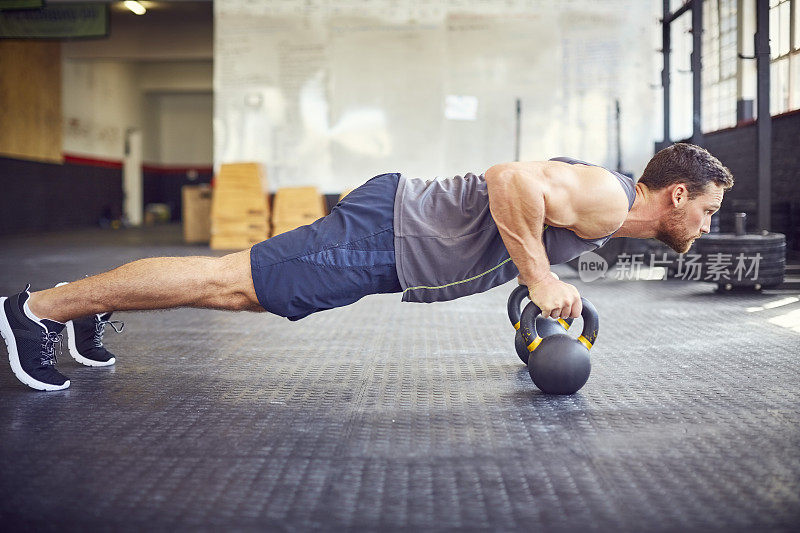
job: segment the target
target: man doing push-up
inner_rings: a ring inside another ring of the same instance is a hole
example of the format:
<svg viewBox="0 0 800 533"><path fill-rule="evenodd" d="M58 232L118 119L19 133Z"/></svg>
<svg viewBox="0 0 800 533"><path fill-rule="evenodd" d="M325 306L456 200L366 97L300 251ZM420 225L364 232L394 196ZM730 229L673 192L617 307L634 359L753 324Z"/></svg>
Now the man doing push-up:
<svg viewBox="0 0 800 533"><path fill-rule="evenodd" d="M169 257L140 259L101 274L36 292L23 291L0 299L0 331L7 345L12 370L20 381L37 390L61 390L71 384L55 367L55 347L68 323L69 351L81 363L97 366L113 364L114 358L102 345L102 333L113 311L191 307L238 311L267 311L295 321L323 310L348 305L369 294L401 292L403 302L439 302L482 292L519 276L545 317L579 317L582 305L577 288L550 275L550 265L563 263L600 246L613 237L657 238L679 253L686 253L694 240L710 230L711 215L720 208L724 192L733 185L733 174L705 149L681 142L661 150L650 160L638 182L600 166L561 156L545 161L497 164L481 174L425 181L393 173L378 175L344 197L325 218L259 243L247 250L220 257Z"/></svg>

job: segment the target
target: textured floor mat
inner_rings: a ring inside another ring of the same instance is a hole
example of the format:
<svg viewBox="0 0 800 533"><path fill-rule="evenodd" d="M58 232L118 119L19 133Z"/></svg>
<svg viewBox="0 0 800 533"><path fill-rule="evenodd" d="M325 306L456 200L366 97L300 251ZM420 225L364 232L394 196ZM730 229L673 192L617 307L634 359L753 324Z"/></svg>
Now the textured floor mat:
<svg viewBox="0 0 800 533"><path fill-rule="evenodd" d="M763 307L781 297L767 294L716 295L710 283L597 281L583 284L567 268L557 270L598 307L601 323L590 380L576 396L548 397L537 391L513 350L513 330L505 317L505 301L514 284L457 301L439 304L400 304L399 295L372 296L344 309L323 312L296 323L271 315L193 310L114 314L127 323L123 335L106 334L106 343L119 357L113 368L84 368L63 354L58 366L73 382L67 391L40 394L17 382L5 361L0 368L0 523L34 528L331 530L756 531L797 531L800 514L800 333L769 319L800 309L800 303ZM30 281L36 289L103 270L140 256L209 254L208 249L177 244L175 228L166 228L167 237L110 239L97 231L44 240L0 240L0 295L19 291Z"/></svg>

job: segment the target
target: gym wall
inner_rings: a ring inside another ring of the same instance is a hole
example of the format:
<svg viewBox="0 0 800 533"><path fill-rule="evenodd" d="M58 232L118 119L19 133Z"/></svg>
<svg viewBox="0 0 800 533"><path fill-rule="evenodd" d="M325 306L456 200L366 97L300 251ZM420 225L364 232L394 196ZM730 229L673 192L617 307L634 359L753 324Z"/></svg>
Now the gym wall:
<svg viewBox="0 0 800 533"><path fill-rule="evenodd" d="M212 167L212 144L213 97L211 92L180 92L176 91L162 92L144 93L144 136L145 140L144 159L147 164L166 166L193 166Z"/></svg>
<svg viewBox="0 0 800 533"><path fill-rule="evenodd" d="M141 95L137 85L138 71L136 63L106 60L75 60L66 57L63 63L63 103L64 129L63 150L65 154L91 159L105 160L121 163L124 153L125 131L129 128L141 129Z"/></svg>
<svg viewBox="0 0 800 533"><path fill-rule="evenodd" d="M208 83L205 91L199 87L193 91L187 91L177 86L167 87L148 83L148 89L143 91L143 105L142 110L144 151L143 182L143 203L166 203L170 208L172 221L180 221L182 204L181 186L186 185L210 182L213 176L212 165L212 143L213 97L210 89L211 75L211 66L208 62Z"/></svg>
<svg viewBox="0 0 800 533"><path fill-rule="evenodd" d="M65 43L64 60L73 76L65 84L65 115L84 126L84 132L65 131L65 153L82 157L120 162L124 156L126 129L141 130L143 145L143 204L164 203L170 206L173 220L179 220L182 200L180 190L184 184L208 183L212 177L212 78L213 74L212 39L213 17L210 3L202 8L171 15L170 11L150 12L142 19L112 12L112 35L100 48L86 41ZM87 101L96 102L88 113L83 107Z"/></svg>
<svg viewBox="0 0 800 533"><path fill-rule="evenodd" d="M797 149L797 141L800 137L800 110L772 117L772 230L786 235L788 249L800 250L800 164L800 154ZM758 176L757 171L757 124L752 121L737 127L706 134L704 138L704 146L731 170L735 178L735 186L726 195L720 214L721 231L733 231L733 212L748 212L748 227L751 232L757 229Z"/></svg>
<svg viewBox="0 0 800 533"><path fill-rule="evenodd" d="M120 61L64 58L64 153L87 158L105 159L120 162L124 156L125 131L130 128L143 130L144 162L150 165L199 164L210 167L212 160L210 140L212 131L211 101L212 81L212 60L170 62ZM161 131L163 127L182 128L183 138L192 142L171 141L172 136ZM173 126L164 125L176 121L182 122ZM162 140L167 142L166 146L160 146Z"/></svg>
<svg viewBox="0 0 800 533"><path fill-rule="evenodd" d="M102 217L120 218L122 202L121 171L119 167L91 165L67 161L62 164L41 162L12 158L0 157L0 187L2 191L2 208L0 212L0 234L12 234L59 230L79 227L96 226Z"/></svg>
<svg viewBox="0 0 800 533"><path fill-rule="evenodd" d="M58 106L57 121L51 130L59 139L45 143L52 152L47 157L29 148L49 136L37 133L23 142L29 151L13 150L0 160L0 184L3 188L3 211L0 217L0 234L96 225L108 212L118 218L122 210L122 167L126 130L134 127L144 133L143 203L158 202L170 204L175 218L180 217L181 185L212 180L212 8L210 2L193 11L180 11L178 22L168 11L149 13L145 22L126 12L112 10L110 38L68 41L22 41L27 48L55 47L46 61L32 53L0 53L0 87L10 86L27 98L39 94L30 90L29 83L12 83L13 77L5 74L12 58L27 57L27 62L17 60L15 68L33 68L58 77L58 81L36 84L51 91L46 102ZM37 117L20 119L23 127L9 128L9 116L42 111L48 107L13 98L3 89L0 93L0 148L11 135L20 140L20 131L37 124ZM65 165L42 165L30 159L60 161L63 153ZM147 106L157 100L155 116ZM163 144L149 142L155 138L166 140ZM14 41L0 41L1 48Z"/></svg>
<svg viewBox="0 0 800 533"><path fill-rule="evenodd" d="M653 22L656 3L630 0L554 2L487 2L476 0L434 3L392 1L317 3L216 0L215 8L215 164L245 160L265 163L271 187L314 184L324 192L337 192L357 185L379 172L400 171L416 177L450 176L468 171L481 172L496 163L515 159L516 99L522 103L520 158L543 159L560 155L573 155L616 168L615 99L620 98L622 110L622 151L626 170L641 171L652 154L652 141L655 137L655 100L647 81L657 82L652 49L660 29Z"/></svg>
<svg viewBox="0 0 800 533"><path fill-rule="evenodd" d="M64 60L58 60L56 74L63 73L63 96L59 84L43 84L54 92L59 111L57 123L34 140L19 138L20 132L32 135L47 124L24 118L25 128L4 127L14 122L3 120L0 139L19 143L28 150L9 150L9 158L0 157L0 185L3 189L3 209L0 215L0 234L96 225L101 218L118 218L122 212L122 163L126 128L142 128L144 142L143 203L165 203L170 206L173 220L179 220L181 209L181 187L186 184L209 183L212 178L212 126L211 61L194 61L178 63L142 63L104 60ZM20 117L25 108L37 109L26 100L23 105L0 106L0 117ZM47 137L59 139L45 143L50 153L36 150ZM65 164L43 164L30 160L59 161L64 153Z"/></svg>
<svg viewBox="0 0 800 533"><path fill-rule="evenodd" d="M144 62L77 59L65 61L65 112L64 152L70 156L97 162L109 162L120 164L124 156L126 128L142 130L143 146L143 204L164 203L170 206L173 220L179 220L182 201L180 190L184 184L208 183L212 177L212 61ZM121 183L121 171L116 179Z"/></svg>

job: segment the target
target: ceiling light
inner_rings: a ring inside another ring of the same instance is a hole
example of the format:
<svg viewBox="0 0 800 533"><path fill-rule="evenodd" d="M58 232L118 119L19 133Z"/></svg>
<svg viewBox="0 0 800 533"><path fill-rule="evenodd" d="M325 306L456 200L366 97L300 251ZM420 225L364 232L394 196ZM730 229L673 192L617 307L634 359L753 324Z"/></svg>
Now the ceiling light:
<svg viewBox="0 0 800 533"><path fill-rule="evenodd" d="M124 2L125 7L126 7L130 10L137 15L141 15L145 14L146 10L144 6L137 1L133 0L129 0Z"/></svg>

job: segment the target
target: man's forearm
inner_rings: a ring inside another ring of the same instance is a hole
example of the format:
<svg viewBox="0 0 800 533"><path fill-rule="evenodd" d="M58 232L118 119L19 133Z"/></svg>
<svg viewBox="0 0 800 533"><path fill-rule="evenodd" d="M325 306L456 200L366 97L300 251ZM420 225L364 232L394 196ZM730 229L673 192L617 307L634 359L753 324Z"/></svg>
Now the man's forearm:
<svg viewBox="0 0 800 533"><path fill-rule="evenodd" d="M487 172L487 185L490 201L490 209L503 241L523 280L530 285L550 276L550 264L542 240L542 233L545 220L545 204L542 184L526 175L514 174L501 174L489 177Z"/></svg>

